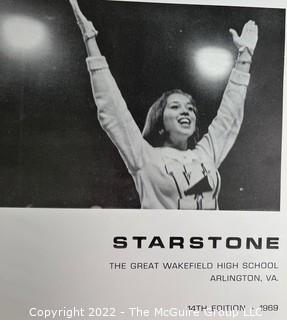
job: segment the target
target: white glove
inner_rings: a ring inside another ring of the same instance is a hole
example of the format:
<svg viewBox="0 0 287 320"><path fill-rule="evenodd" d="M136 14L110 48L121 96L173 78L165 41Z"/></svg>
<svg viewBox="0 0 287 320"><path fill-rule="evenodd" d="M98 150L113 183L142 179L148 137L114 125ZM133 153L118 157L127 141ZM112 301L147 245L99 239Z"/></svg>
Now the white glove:
<svg viewBox="0 0 287 320"><path fill-rule="evenodd" d="M76 18L77 23L82 33L83 37L85 41L94 37L97 36L98 32L94 27L91 21L88 21L86 17L84 16L79 7L77 0L69 0L73 10L74 14Z"/></svg>
<svg viewBox="0 0 287 320"><path fill-rule="evenodd" d="M239 36L237 32L233 29L229 30L232 35L234 44L238 49L240 53L246 49L247 49L252 57L253 54L257 43L258 37L258 27L255 23L254 21L250 20L244 26L242 30L241 36Z"/></svg>

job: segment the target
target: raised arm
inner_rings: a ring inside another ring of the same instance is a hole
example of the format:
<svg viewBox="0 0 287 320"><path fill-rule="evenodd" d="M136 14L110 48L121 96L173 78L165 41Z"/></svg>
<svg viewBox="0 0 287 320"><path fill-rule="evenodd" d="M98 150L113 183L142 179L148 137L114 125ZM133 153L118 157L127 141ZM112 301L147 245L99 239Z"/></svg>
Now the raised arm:
<svg viewBox="0 0 287 320"><path fill-rule="evenodd" d="M97 44L96 39L98 32L90 21L88 21L81 11L76 0L69 0L75 15L78 24L83 36L88 56L87 61L87 65L90 75L94 99L98 109L98 118L102 127L107 133L112 141L118 149L130 172L134 172L142 167L145 161L147 154L145 149L150 147L143 138L141 133L130 113L127 108L126 104L116 83L109 70L105 57L102 56Z"/></svg>
<svg viewBox="0 0 287 320"><path fill-rule="evenodd" d="M209 127L207 132L199 142L195 148L202 154L203 157L213 158L212 159L218 168L232 147L238 135L243 118L245 97L250 76L248 72L252 61L252 57L255 49L258 37L258 29L256 24L252 21L248 21L244 26L240 37L235 30L230 29L233 39L233 41L238 50L238 56L233 70L232 71L219 108L216 116Z"/></svg>
<svg viewBox="0 0 287 320"><path fill-rule="evenodd" d="M98 46L96 41L96 37L98 34L98 32L94 27L91 21L88 21L81 11L78 4L77 0L69 0L71 5L78 25L81 31L86 48L88 56L96 57L100 57L101 53Z"/></svg>

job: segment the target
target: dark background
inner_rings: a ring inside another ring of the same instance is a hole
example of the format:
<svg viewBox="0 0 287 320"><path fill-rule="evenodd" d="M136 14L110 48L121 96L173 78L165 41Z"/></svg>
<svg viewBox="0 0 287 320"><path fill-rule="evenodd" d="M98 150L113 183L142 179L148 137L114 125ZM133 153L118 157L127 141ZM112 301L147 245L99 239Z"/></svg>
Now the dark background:
<svg viewBox="0 0 287 320"><path fill-rule="evenodd" d="M1 0L0 9L0 142L1 146L0 169L0 207L83 207L100 206L106 208L139 208L139 202L133 183L118 153L98 124L96 112L85 62L85 48L68 1L56 0ZM206 45L224 46L236 55L228 29L232 27L239 32L249 19L255 20L259 27L259 40L251 70L252 76L245 107L245 119L236 144L221 167L222 187L220 198L220 209L245 210L280 210L280 185L282 106L285 10L280 9L133 3L79 0L82 10L100 32L98 42L102 52L106 56L113 74L138 125L142 129L145 116L149 107L162 92L172 88L180 88L192 94L199 105L201 123L203 133L216 113L227 79L211 82L198 74L192 58L197 48ZM2 22L11 14L22 14L39 19L45 24L48 36L44 45L28 55L13 52L6 46L2 32Z"/></svg>

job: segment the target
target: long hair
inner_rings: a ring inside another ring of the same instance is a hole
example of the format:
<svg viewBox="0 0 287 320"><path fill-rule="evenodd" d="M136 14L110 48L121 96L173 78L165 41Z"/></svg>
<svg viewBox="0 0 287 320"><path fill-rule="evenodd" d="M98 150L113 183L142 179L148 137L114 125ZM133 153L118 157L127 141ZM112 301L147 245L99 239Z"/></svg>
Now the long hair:
<svg viewBox="0 0 287 320"><path fill-rule="evenodd" d="M166 106L168 97L175 93L181 94L187 96L194 107L194 111L196 116L196 126L195 131L192 136L188 138L188 148L193 149L199 140L200 136L199 129L199 119L198 110L195 102L192 96L186 93L179 89L175 89L168 91L164 92L161 97L156 100L150 108L147 115L145 122L144 128L142 134L145 139L154 147L159 147L163 146L168 137L168 132L165 131L163 120L163 116L164 110Z"/></svg>

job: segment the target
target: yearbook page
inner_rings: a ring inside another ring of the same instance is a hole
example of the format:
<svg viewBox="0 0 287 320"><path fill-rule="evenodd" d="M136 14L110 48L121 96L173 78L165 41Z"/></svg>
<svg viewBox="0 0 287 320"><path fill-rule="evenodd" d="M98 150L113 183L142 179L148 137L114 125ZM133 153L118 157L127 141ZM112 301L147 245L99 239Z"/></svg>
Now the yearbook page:
<svg viewBox="0 0 287 320"><path fill-rule="evenodd" d="M62 1L2 0L0 6L0 114L1 130L0 189L0 319L13 320L72 319L77 320L100 319L251 319L282 320L286 319L287 265L286 138L285 59L286 5L284 0L247 0L114 1L70 0Z"/></svg>

